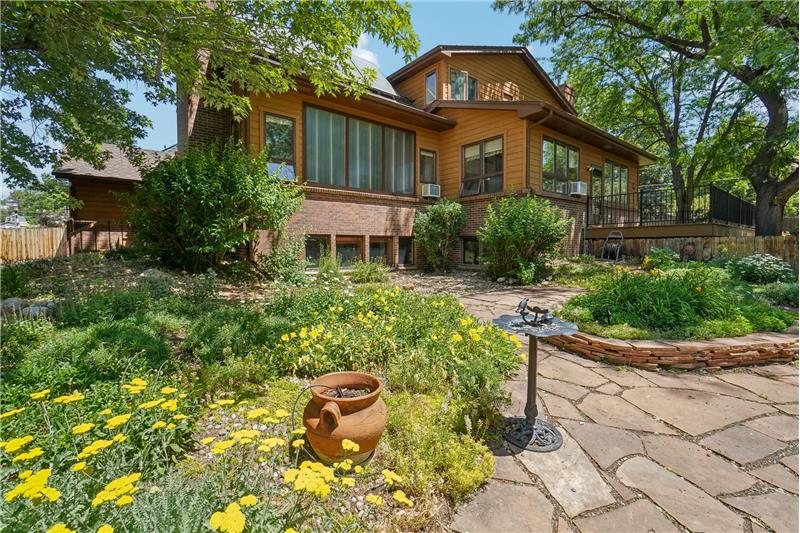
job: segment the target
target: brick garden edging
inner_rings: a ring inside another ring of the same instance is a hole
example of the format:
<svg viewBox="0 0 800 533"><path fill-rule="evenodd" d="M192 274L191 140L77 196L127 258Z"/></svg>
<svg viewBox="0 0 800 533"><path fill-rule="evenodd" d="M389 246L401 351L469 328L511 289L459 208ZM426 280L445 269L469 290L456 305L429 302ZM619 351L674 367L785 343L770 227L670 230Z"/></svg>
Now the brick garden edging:
<svg viewBox="0 0 800 533"><path fill-rule="evenodd" d="M706 341L675 341L657 340L625 341L601 337L585 333L577 333L571 336L562 336L550 337L543 340L559 348L590 359L607 363L628 365L655 371L660 367L669 367L686 369L735 367L770 362L788 362L798 358L798 338L795 326L790 330L795 333L756 333L742 337L713 339Z"/></svg>

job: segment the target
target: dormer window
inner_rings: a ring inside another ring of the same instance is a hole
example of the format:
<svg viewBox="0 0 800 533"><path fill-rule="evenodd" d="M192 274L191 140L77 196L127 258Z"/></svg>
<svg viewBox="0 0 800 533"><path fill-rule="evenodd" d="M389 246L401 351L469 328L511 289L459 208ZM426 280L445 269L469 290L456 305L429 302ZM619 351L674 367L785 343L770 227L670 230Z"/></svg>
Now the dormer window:
<svg viewBox="0 0 800 533"><path fill-rule="evenodd" d="M437 99L437 75L436 70L427 74L425 82L425 103L429 104Z"/></svg>
<svg viewBox="0 0 800 533"><path fill-rule="evenodd" d="M450 100L478 100L478 80L469 76L467 71L461 71L450 68Z"/></svg>

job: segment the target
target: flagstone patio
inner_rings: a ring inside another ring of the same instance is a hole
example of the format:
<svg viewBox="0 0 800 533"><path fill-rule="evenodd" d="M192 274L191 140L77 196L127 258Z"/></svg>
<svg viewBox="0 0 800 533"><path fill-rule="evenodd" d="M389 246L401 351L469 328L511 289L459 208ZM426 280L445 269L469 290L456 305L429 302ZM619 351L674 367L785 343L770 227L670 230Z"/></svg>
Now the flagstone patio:
<svg viewBox="0 0 800 533"><path fill-rule="evenodd" d="M798 528L798 362L715 371L659 372L607 365L579 357L542 343L539 349L539 415L559 427L565 443L558 451L543 454L520 450L502 442L492 443L496 461L495 476L479 494L458 509L450 528L460 532L579 532L583 533L695 531L718 532L796 532ZM461 297L461 301L473 315L485 321L512 312L521 297L531 297L531 302L553 308L578 293L579 289L550 287L542 289L507 289ZM504 411L505 416L521 415L525 400L524 368L505 384L513 402Z"/></svg>

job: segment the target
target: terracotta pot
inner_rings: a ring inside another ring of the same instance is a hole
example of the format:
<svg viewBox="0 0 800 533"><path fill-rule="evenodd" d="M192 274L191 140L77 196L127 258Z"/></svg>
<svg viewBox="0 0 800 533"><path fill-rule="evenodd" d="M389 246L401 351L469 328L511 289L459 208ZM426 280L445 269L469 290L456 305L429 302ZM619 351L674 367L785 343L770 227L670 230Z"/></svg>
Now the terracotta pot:
<svg viewBox="0 0 800 533"><path fill-rule="evenodd" d="M307 431L306 436L309 443L322 461L329 464L347 458L358 464L368 459L377 445L386 425L387 419L387 411L386 406L380 396L382 385L378 378L369 374L358 372L339 372L323 375L312 382L312 398L306 406L303 415L303 421ZM353 389L369 389L369 394L354 398L334 398L324 394L337 387ZM359 445L358 453L344 451L341 444L344 439L348 439Z"/></svg>

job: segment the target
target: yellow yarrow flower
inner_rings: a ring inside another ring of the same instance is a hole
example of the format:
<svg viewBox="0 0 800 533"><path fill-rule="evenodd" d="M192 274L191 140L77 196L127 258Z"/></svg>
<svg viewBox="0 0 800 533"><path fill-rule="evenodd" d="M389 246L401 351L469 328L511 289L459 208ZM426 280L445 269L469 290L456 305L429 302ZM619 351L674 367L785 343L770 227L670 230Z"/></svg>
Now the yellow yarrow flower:
<svg viewBox="0 0 800 533"><path fill-rule="evenodd" d="M454 332L451 337L451 342L458 343L456 342L460 342L464 339L463 338L459 333L455 332Z"/></svg>
<svg viewBox="0 0 800 533"><path fill-rule="evenodd" d="M120 507L133 503L133 497L128 494L121 497L117 500L115 506Z"/></svg>
<svg viewBox="0 0 800 533"><path fill-rule="evenodd" d="M113 444L113 441L104 439L99 439L84 447L82 451L78 453L77 458L82 459L95 455Z"/></svg>
<svg viewBox="0 0 800 533"><path fill-rule="evenodd" d="M391 487L395 483L402 483L402 477L390 470L386 469L381 471L384 481L387 486Z"/></svg>
<svg viewBox="0 0 800 533"><path fill-rule="evenodd" d="M71 431L72 435L77 435L85 433L89 431L95 427L95 423L85 423L74 426Z"/></svg>
<svg viewBox="0 0 800 533"><path fill-rule="evenodd" d="M98 529L96 533L112 533L114 532L114 528L109 524L102 524Z"/></svg>
<svg viewBox="0 0 800 533"><path fill-rule="evenodd" d="M274 414L274 416L280 419L290 416L289 412L283 409L277 409Z"/></svg>
<svg viewBox="0 0 800 533"><path fill-rule="evenodd" d="M291 445L295 448L299 448L303 446L305 444L305 440L303 439L297 439L293 441L292 441Z"/></svg>
<svg viewBox="0 0 800 533"><path fill-rule="evenodd" d="M59 522L52 526L47 530L47 533L76 533L76 530L69 529L63 522Z"/></svg>
<svg viewBox="0 0 800 533"><path fill-rule="evenodd" d="M154 423L153 423L151 427L151 428L156 430L159 429L165 428L167 425L167 423L163 421L158 421Z"/></svg>
<svg viewBox="0 0 800 533"><path fill-rule="evenodd" d="M372 494L369 494L365 496L365 500L369 503L376 506L381 506L384 504L384 500L381 496Z"/></svg>
<svg viewBox="0 0 800 533"><path fill-rule="evenodd" d="M254 419L259 418L265 416L269 414L269 410L265 408L257 408L250 411L246 415L248 419Z"/></svg>
<svg viewBox="0 0 800 533"><path fill-rule="evenodd" d="M216 440L216 437L210 436L208 437L206 437L200 440L201 444L206 445L207 445Z"/></svg>
<svg viewBox="0 0 800 533"><path fill-rule="evenodd" d="M274 448L278 446L282 446L286 444L285 440L281 438L277 437L270 437L265 439L260 440L259 443L258 451L265 452L270 451Z"/></svg>
<svg viewBox="0 0 800 533"><path fill-rule="evenodd" d="M257 496L250 494L240 497L239 501L240 505L246 507L250 507L256 505L258 502Z"/></svg>
<svg viewBox="0 0 800 533"><path fill-rule="evenodd" d="M32 475L32 470L26 470L22 472L18 475L18 477L21 481L22 480L26 479Z"/></svg>
<svg viewBox="0 0 800 533"><path fill-rule="evenodd" d="M104 429L113 429L127 423L131 416L129 412L128 414L124 414L118 415L108 419Z"/></svg>
<svg viewBox="0 0 800 533"><path fill-rule="evenodd" d="M11 502L19 496L31 500L38 499L45 497L51 502L57 500L60 495L58 491L46 486L51 474L51 469L42 469L27 477L13 489L4 496L6 502Z"/></svg>
<svg viewBox="0 0 800 533"><path fill-rule="evenodd" d="M225 453L225 452L236 444L236 441L232 440L226 440L216 443L212 448L212 453L216 455L220 455Z"/></svg>
<svg viewBox="0 0 800 533"><path fill-rule="evenodd" d="M104 416L108 415L112 413L112 410L107 408L102 410L98 413L103 416Z"/></svg>
<svg viewBox="0 0 800 533"><path fill-rule="evenodd" d="M78 472L83 470L86 468L87 464L86 462L82 461L73 465L70 469L70 470L74 472Z"/></svg>
<svg viewBox="0 0 800 533"><path fill-rule="evenodd" d="M12 460L12 463L15 463L28 460L33 459L40 456L44 453L40 447L36 447L27 452L24 452L15 456Z"/></svg>
<svg viewBox="0 0 800 533"><path fill-rule="evenodd" d="M173 387L165 386L160 389L160 392L165 395L172 394L178 391L179 390Z"/></svg>
<svg viewBox="0 0 800 533"><path fill-rule="evenodd" d="M178 421L188 418L187 416L182 414L178 414L173 416L172 419Z"/></svg>
<svg viewBox="0 0 800 533"><path fill-rule="evenodd" d="M79 392L72 393L74 394L60 396L54 399L52 403L66 404L82 400L85 398L83 394Z"/></svg>
<svg viewBox="0 0 800 533"><path fill-rule="evenodd" d="M165 401L165 398L159 398L154 400L142 403L137 407L140 409L150 409L156 407Z"/></svg>
<svg viewBox="0 0 800 533"><path fill-rule="evenodd" d="M132 503L133 499L130 495L139 489L134 485L141 477L141 473L136 472L129 475L120 477L108 483L95 497L90 504L94 507L99 506L105 502L117 500L117 506L122 506Z"/></svg>
<svg viewBox="0 0 800 533"><path fill-rule="evenodd" d="M249 439L251 440L259 435L260 431L253 429L243 429L237 431L230 434L230 437L235 440L240 441L244 439Z"/></svg>
<svg viewBox="0 0 800 533"><path fill-rule="evenodd" d="M162 410L167 410L173 412L177 410L178 406L178 401L174 399L173 399L165 401L161 405Z"/></svg>
<svg viewBox="0 0 800 533"><path fill-rule="evenodd" d="M8 453L12 453L22 448L33 441L33 436L28 435L21 437L12 439L8 441L3 445L3 449Z"/></svg>
<svg viewBox="0 0 800 533"><path fill-rule="evenodd" d="M2 419L10 417L25 411L26 407L22 407L14 409L13 409L0 414L0 419Z"/></svg>
<svg viewBox="0 0 800 533"><path fill-rule="evenodd" d="M301 436L306 434L306 428L304 427L300 427L293 430L292 429L292 434L301 435Z"/></svg>
<svg viewBox="0 0 800 533"><path fill-rule="evenodd" d="M236 401L232 399L224 399L216 401L218 402L215 403L220 406L232 405L232 404L236 403Z"/></svg>
<svg viewBox="0 0 800 533"><path fill-rule="evenodd" d="M127 440L127 436L126 436L122 434L118 434L113 437L112 441L115 442L119 443L124 442Z"/></svg>
<svg viewBox="0 0 800 533"><path fill-rule="evenodd" d="M50 389L43 389L43 390L33 393L30 394L30 398L33 399L37 400L38 399L42 399L49 395L51 391Z"/></svg>
<svg viewBox="0 0 800 533"><path fill-rule="evenodd" d="M413 507L413 501L408 498L404 491L400 490L396 490L393 494L393 499L399 503L406 505L409 507Z"/></svg>
<svg viewBox="0 0 800 533"><path fill-rule="evenodd" d="M246 522L246 517L241 511L239 504L234 502L228 505L223 512L216 512L212 514L209 522L212 529L220 531L224 533L241 533L244 529Z"/></svg>
<svg viewBox="0 0 800 533"><path fill-rule="evenodd" d="M348 439L343 439L341 443L342 449L345 451L356 453L360 450L360 446L356 443Z"/></svg>

